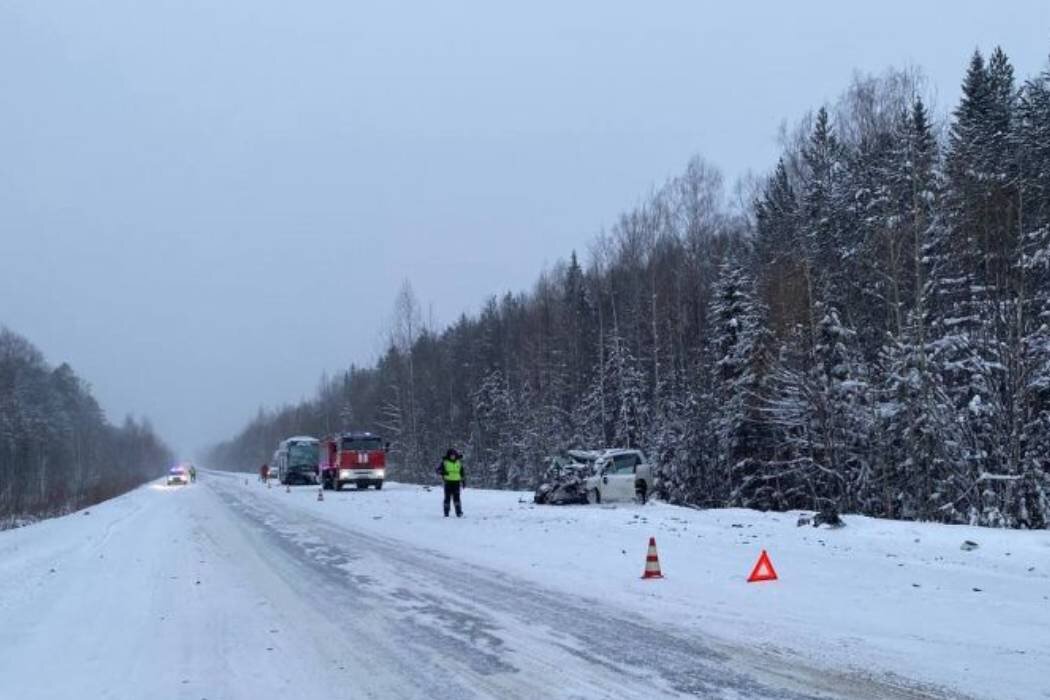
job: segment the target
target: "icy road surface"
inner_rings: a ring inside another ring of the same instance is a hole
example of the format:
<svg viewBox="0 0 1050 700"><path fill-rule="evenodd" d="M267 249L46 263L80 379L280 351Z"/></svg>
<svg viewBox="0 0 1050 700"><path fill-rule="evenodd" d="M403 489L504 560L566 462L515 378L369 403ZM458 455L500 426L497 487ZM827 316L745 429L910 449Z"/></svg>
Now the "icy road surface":
<svg viewBox="0 0 1050 700"><path fill-rule="evenodd" d="M293 698L643 698L666 697L755 698L873 698L962 697L959 693L871 674L817 668L793 654L714 639L696 625L678 625L608 601L600 603L589 589L575 593L477 563L476 555L460 557L382 534L385 519L404 515L375 509L400 498L428 506L415 523L390 523L393 532L416 526L466 554L478 524L468 526L472 491L466 493L467 520L439 518L438 494L390 483L383 492L326 494L325 503L316 503L315 490L266 488L241 476L206 472L195 486L169 489L156 484L82 513L0 535L0 698L184 698L190 700ZM558 570L551 570L550 580L564 584Z"/></svg>

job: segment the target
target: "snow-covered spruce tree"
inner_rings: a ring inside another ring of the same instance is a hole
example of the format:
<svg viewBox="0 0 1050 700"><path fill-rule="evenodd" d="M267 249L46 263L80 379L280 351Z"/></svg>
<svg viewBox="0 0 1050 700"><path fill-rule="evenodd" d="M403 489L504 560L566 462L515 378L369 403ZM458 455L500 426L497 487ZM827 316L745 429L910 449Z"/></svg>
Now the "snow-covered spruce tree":
<svg viewBox="0 0 1050 700"><path fill-rule="evenodd" d="M768 353L772 340L766 324L765 310L755 298L753 279L735 258L731 258L722 264L709 309L711 336L711 431L713 438L713 464L719 488L711 493L712 499L746 502L752 496L741 485L755 483L755 477L760 476L769 457L769 438L766 425L760 416L760 404L764 391L764 380L770 364Z"/></svg>
<svg viewBox="0 0 1050 700"><path fill-rule="evenodd" d="M915 304L920 275L917 262L922 233L929 224L935 206L933 182L937 148L923 101L916 99L907 107L901 108L894 120L885 119L863 130L849 154L845 188L851 193L846 202L846 217L843 227L847 230L849 249L856 254L842 260L849 270L849 297L835 301L848 311L847 317L861 336L861 349L867 362L874 362L888 334L900 337L908 315Z"/></svg>
<svg viewBox="0 0 1050 700"><path fill-rule="evenodd" d="M610 333L608 342L607 381L611 396L612 416L612 432L613 444L617 447L641 447L643 433L648 426L648 409L644 376L626 341L619 333L614 331Z"/></svg>
<svg viewBox="0 0 1050 700"><path fill-rule="evenodd" d="M1050 527L1050 68L1036 78L1027 82L1022 92L1015 129L1016 150L1020 158L1019 208L1022 236L1022 252L1019 263L1019 272L1023 281L1019 316L1023 319L1022 342L1022 361L1024 369L1023 397L1021 403L1023 429L1019 443L1018 478L1012 485L1007 506L1011 524L1018 527L1039 528Z"/></svg>
<svg viewBox="0 0 1050 700"><path fill-rule="evenodd" d="M954 115L945 163L944 224L931 238L929 257L932 266L928 355L942 376L942 380L958 416L966 440L961 462L944 478L938 489L945 518L953 521L1003 525L1001 489L985 475L1006 475L1011 470L1002 437L1011 433L1009 404L1012 398L1003 395L1007 382L1004 348L1009 342L1013 304L1012 281L1003 268L1013 246L1004 207L1014 208L1006 189L1011 179L1009 161L1002 152L1009 132L1009 109L1012 75L999 51L987 67L980 53L975 53L963 84L963 97Z"/></svg>
<svg viewBox="0 0 1050 700"><path fill-rule="evenodd" d="M810 278L809 299L811 304L817 299L846 299L850 288L848 262L856 252L849 244L840 214L845 210L844 176L845 172L845 151L833 132L827 110L823 107L818 111L812 133L801 151L804 165L803 180L800 195L801 209L800 213L801 239L808 263L807 271Z"/></svg>
<svg viewBox="0 0 1050 700"><path fill-rule="evenodd" d="M780 510L812 507L814 503L813 490L809 481L813 458L809 448L812 433L810 409L812 389L809 382L809 364L807 354L803 349L808 343L803 336L802 327L798 326L792 334L783 340L768 377L769 387L761 408L763 422L769 426L772 444L769 458L759 465L761 470L742 478L731 497L732 504L764 510Z"/></svg>
<svg viewBox="0 0 1050 700"><path fill-rule="evenodd" d="M695 438L699 431L695 431L693 419L697 407L688 390L665 389L659 392L652 423L654 429L649 437L649 455L657 467L657 479L655 495L673 503L680 504L692 502L697 481L694 475L696 470L698 453L694 447ZM674 381L666 376L664 381Z"/></svg>
<svg viewBox="0 0 1050 700"><path fill-rule="evenodd" d="M771 327L780 335L784 335L804 320L808 301L808 265L799 230L799 205L785 161L781 158L754 205L756 230L753 251L759 297L768 310Z"/></svg>
<svg viewBox="0 0 1050 700"><path fill-rule="evenodd" d="M578 449L596 449L609 443L608 396L605 381L604 372L594 371L585 393L581 396L574 410L575 416L570 442L571 446Z"/></svg>
<svg viewBox="0 0 1050 700"><path fill-rule="evenodd" d="M578 414L573 410L588 390L590 378L594 370L595 358L599 352L597 348L597 315L585 274L574 250L565 273L562 297L563 321L560 334L563 339L565 369L567 375L562 387L564 393L561 404L573 426Z"/></svg>
<svg viewBox="0 0 1050 700"><path fill-rule="evenodd" d="M819 317L812 333L796 332L771 373L769 395L761 409L773 429L775 457L768 464L762 481L779 485L775 495L779 508L792 507L822 508L832 506L840 510L855 510L871 475L870 446L873 418L869 383L855 347L856 332L842 324L834 307L817 303L813 314Z"/></svg>
<svg viewBox="0 0 1050 700"><path fill-rule="evenodd" d="M879 450L875 458L874 479L868 492L864 512L897 519L937 520L944 518L941 490L943 483L950 482L961 459L965 443L952 402L941 382L941 375L926 353L922 312L910 313L900 337L892 337L883 351L880 389L877 408L877 430Z"/></svg>
<svg viewBox="0 0 1050 700"><path fill-rule="evenodd" d="M1016 473L1006 480L1005 509L1009 524L1016 527L1039 528L1050 527L1050 292L1050 288L1047 284L1048 271L1046 254L1050 241L1043 241L1039 246L1039 251L1026 258L1023 264L1035 289L1028 304L1035 314L1023 339L1024 386L1021 401L1021 435ZM1033 235L1034 239L1047 237L1045 227L1040 235Z"/></svg>
<svg viewBox="0 0 1050 700"><path fill-rule="evenodd" d="M487 374L474 394L474 410L475 424L471 442L473 449L472 454L473 472L479 485L506 485L516 465L522 463L518 442L520 432L510 388L504 375L500 370L494 369Z"/></svg>
<svg viewBox="0 0 1050 700"><path fill-rule="evenodd" d="M910 111L898 120L894 147L885 164L881 195L885 201L882 225L894 240L902 278L908 281L907 287L899 290L898 320L891 325L879 365L880 383L877 430L879 448L875 468L875 479L865 511L889 517L930 520L943 517L937 508L941 505L938 485L959 465L962 442L955 419L956 413L942 383L940 368L928 355L928 294L937 287L927 284L929 243L943 224L939 216L940 191L936 170L937 148L924 104L917 98Z"/></svg>

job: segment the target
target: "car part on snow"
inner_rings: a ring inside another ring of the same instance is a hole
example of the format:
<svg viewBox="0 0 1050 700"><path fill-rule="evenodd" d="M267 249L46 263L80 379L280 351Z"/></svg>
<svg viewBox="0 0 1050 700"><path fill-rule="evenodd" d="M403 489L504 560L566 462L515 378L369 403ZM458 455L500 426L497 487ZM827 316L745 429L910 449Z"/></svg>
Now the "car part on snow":
<svg viewBox="0 0 1050 700"><path fill-rule="evenodd" d="M813 517L813 526L817 527L823 524L831 528L837 528L844 527L845 523L841 518L837 510L834 506L826 506Z"/></svg>
<svg viewBox="0 0 1050 700"><path fill-rule="evenodd" d="M813 527L818 527L823 524L831 528L837 528L844 527L845 523L839 515L837 509L832 506L829 506L812 515L804 513L800 514L796 524L799 527L812 524Z"/></svg>

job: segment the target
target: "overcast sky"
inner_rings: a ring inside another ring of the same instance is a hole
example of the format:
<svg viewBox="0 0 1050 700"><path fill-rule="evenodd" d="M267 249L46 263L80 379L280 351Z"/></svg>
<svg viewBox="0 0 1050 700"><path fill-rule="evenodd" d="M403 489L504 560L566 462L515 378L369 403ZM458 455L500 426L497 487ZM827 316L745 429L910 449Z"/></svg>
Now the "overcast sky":
<svg viewBox="0 0 1050 700"><path fill-rule="evenodd" d="M440 323L477 308L488 295L529 288L542 268L587 245L601 228L699 153L732 175L765 171L775 162L777 126L838 95L856 70L878 73L891 66L920 65L938 92L940 110L952 107L971 51L1002 44L1021 78L1044 69L1050 49L1050 2L823 2L543 2L511 3L216 0L0 0L0 322L31 339L53 363L68 361L89 383L112 419L147 414L167 441L184 453L234 433L257 409L310 396L322 371L371 362L381 347L397 288L407 278Z"/></svg>

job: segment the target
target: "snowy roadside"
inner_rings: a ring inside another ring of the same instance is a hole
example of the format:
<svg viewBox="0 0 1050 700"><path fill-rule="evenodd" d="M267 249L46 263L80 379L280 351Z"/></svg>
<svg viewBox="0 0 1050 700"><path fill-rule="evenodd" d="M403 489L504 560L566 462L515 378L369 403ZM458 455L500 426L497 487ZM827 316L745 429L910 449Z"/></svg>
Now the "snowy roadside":
<svg viewBox="0 0 1050 700"><path fill-rule="evenodd" d="M467 489L464 499L467 517L461 521L441 517L439 491L391 483L382 491L327 493L320 503L313 488L265 489L250 481L257 494L315 514L345 526L430 549L463 562L505 571L572 595L584 596L668 624L690 627L733 644L751 646L825 666L881 677L892 675L987 698L1050 698L1050 536L1050 532L1024 532L889 521L847 515L847 528L836 530L796 527L797 513L761 513L743 510L696 511L663 504L547 507L531 505L531 494ZM746 578L762 549L768 550L781 579L774 583L746 584ZM656 537L665 580L640 580L649 535ZM965 539L980 543L974 552L959 549Z"/></svg>

